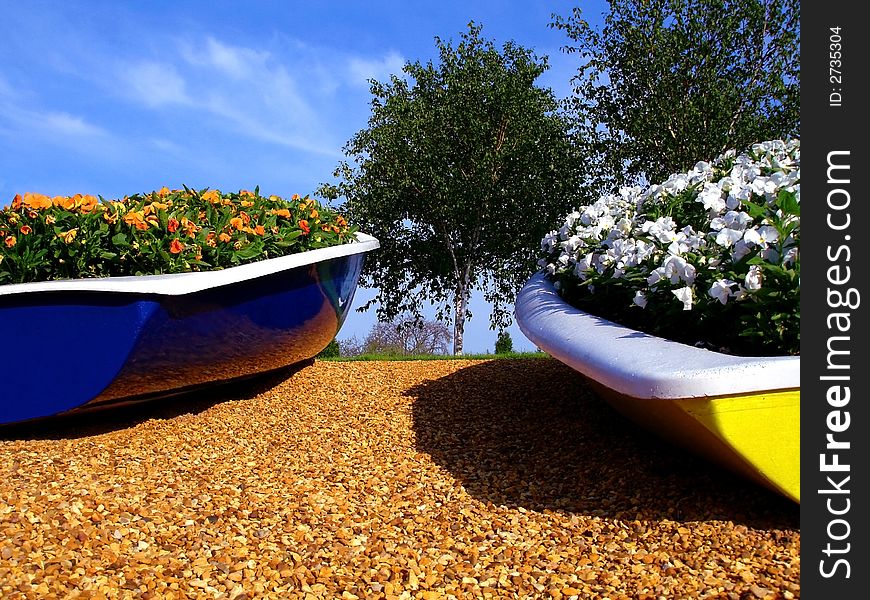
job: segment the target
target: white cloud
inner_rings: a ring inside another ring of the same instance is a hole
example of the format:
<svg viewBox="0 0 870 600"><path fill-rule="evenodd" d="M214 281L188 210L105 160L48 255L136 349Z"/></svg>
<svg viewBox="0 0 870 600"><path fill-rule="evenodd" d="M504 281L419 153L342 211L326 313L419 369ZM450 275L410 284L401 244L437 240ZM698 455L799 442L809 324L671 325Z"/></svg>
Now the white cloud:
<svg viewBox="0 0 870 600"><path fill-rule="evenodd" d="M53 135L59 135L65 137L87 137L104 136L109 135L104 129L86 122L83 118L63 112L49 112L40 114L34 113L34 117L40 124L41 129Z"/></svg>
<svg viewBox="0 0 870 600"><path fill-rule="evenodd" d="M341 147L365 121L368 79L385 80L391 74L400 74L405 60L395 51L372 56L350 54L329 46L312 46L292 38L279 36L245 45L229 43L224 39L173 33L172 37L161 35L154 45L139 45L110 56L98 46L79 48L74 68L64 73L103 88L102 111L98 113L48 103L41 114L26 107L38 105L39 95L31 105L12 95L10 81L0 78L0 109L12 101L17 109L0 114L0 136L28 130L64 138L136 136L151 121L156 127L143 142L154 147L153 140L159 139L164 151L184 156L184 149L211 137L225 144L240 146L247 141L292 149L318 160L343 158ZM98 125L112 122L117 129L113 134ZM123 99L112 105L111 97Z"/></svg>
<svg viewBox="0 0 870 600"><path fill-rule="evenodd" d="M57 143L65 143L74 144L86 139L101 138L107 138L111 135L104 129L88 122L82 117L59 111L41 110L25 108L5 97L0 96L0 122L3 126L3 130L13 135L38 136L42 139Z"/></svg>
<svg viewBox="0 0 870 600"><path fill-rule="evenodd" d="M207 38L205 58L211 66L235 79L244 79L265 68L266 63L270 57L270 53L257 51L247 48L230 47L212 38ZM197 60L196 54L192 60Z"/></svg>
<svg viewBox="0 0 870 600"><path fill-rule="evenodd" d="M122 66L121 79L126 85L125 90L137 101L153 107L171 104L188 104L190 100L186 92L186 82L178 73L173 65L166 64L150 61L144 61Z"/></svg>
<svg viewBox="0 0 870 600"><path fill-rule="evenodd" d="M189 110L201 113L200 129L216 126L244 137L314 153L339 157L338 144L322 111L323 103L309 92L309 88L300 84L307 77L304 68L293 73L289 67L277 60L271 52L229 45L208 37L203 43L179 42L176 56L163 57L161 62L138 62L123 68L124 78L137 101L144 103L152 109L159 109L171 104L183 105Z"/></svg>
<svg viewBox="0 0 870 600"><path fill-rule="evenodd" d="M374 79L378 81L387 81L391 75L401 76L406 61L397 52L391 52L380 59L368 59L357 57L351 57L348 61L348 73L350 83L354 85L362 85L367 86L369 80Z"/></svg>

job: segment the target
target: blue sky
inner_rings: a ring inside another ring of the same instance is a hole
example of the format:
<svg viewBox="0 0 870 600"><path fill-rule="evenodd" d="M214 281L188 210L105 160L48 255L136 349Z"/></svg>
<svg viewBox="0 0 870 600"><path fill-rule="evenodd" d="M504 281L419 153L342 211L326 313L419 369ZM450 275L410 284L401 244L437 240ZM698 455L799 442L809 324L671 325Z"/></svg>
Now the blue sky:
<svg viewBox="0 0 870 600"><path fill-rule="evenodd" d="M333 181L332 171L343 158L342 147L355 132L366 127L371 97L367 81L400 73L404 62L437 58L434 38L458 40L470 20L483 26L482 35L500 45L510 40L549 57L551 68L537 83L552 88L558 97L567 97L578 58L559 51L569 41L563 33L548 27L553 13L566 16L578 5L590 21L599 22L607 2L549 0L408 2L399 0L333 1L164 1L0 1L3 41L0 45L0 205L8 204L16 193L31 191L52 195L86 193L112 198L167 186L239 190L259 185L262 193L282 195L313 193L319 184ZM472 298L473 319L466 325L465 352L492 351L496 334L489 330L488 306L478 297ZM376 319L372 311L350 315L338 338L363 337ZM517 350L534 350L515 325L509 330ZM372 296L373 290L359 289L356 307Z"/></svg>

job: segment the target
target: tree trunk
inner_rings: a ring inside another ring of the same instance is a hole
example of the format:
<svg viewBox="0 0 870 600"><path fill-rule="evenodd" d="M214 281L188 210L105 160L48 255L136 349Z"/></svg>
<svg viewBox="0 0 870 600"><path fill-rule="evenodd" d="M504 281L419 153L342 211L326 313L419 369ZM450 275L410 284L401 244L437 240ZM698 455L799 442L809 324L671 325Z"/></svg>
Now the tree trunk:
<svg viewBox="0 0 870 600"><path fill-rule="evenodd" d="M459 356L463 354L463 336L467 304L468 300L467 295L467 286L460 285L457 291L455 300L454 327L454 355Z"/></svg>

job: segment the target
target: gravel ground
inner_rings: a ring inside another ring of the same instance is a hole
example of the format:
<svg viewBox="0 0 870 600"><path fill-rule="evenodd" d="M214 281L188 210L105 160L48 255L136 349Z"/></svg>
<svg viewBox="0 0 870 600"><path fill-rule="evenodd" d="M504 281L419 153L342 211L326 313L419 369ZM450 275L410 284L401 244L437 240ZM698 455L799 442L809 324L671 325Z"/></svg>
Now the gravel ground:
<svg viewBox="0 0 870 600"><path fill-rule="evenodd" d="M311 363L298 370L198 394L61 420L0 429L0 595L4 598L519 598L798 598L800 594L799 505L677 450L632 425L591 392L579 374L551 359L526 360Z"/></svg>

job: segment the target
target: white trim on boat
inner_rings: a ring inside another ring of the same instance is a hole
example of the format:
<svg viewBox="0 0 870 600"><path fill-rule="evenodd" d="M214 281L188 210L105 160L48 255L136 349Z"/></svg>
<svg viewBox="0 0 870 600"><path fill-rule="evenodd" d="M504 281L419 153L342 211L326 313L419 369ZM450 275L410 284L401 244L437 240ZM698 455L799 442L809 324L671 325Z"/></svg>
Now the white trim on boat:
<svg viewBox="0 0 870 600"><path fill-rule="evenodd" d="M679 343L636 331L592 315L571 306L563 300L543 273L536 273L517 295L515 310L518 326L526 337L547 353L595 381L617 392L636 398L678 399L791 389L800 388L800 356L744 357L723 354Z"/></svg>
<svg viewBox="0 0 870 600"><path fill-rule="evenodd" d="M328 247L255 262L219 270L156 275L92 278L0 285L0 295L7 295L40 292L58 292L77 291L172 295L183 295L248 280L299 267L377 249L380 245L377 239L367 234L357 233L355 242Z"/></svg>

